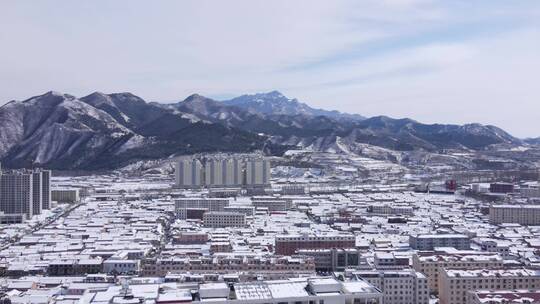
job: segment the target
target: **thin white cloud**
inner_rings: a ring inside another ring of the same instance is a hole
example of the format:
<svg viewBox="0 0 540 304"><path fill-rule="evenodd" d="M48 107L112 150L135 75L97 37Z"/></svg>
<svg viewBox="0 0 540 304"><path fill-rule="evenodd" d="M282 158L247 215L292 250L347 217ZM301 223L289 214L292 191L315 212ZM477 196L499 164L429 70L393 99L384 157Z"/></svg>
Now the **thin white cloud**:
<svg viewBox="0 0 540 304"><path fill-rule="evenodd" d="M523 125L519 111L497 110L509 99L525 112L524 116L540 111L540 105L533 104L540 96L531 79L538 79L539 50L538 33L540 5L535 1L508 2L504 1L451 1L411 0L329 1L160 1L150 4L145 1L102 1L82 2L66 1L17 2L2 3L0 18L6 26L0 27L0 84L0 103L13 99L21 99L53 89L81 96L96 90L108 92L130 91L150 100L175 100L195 92L210 95L231 95L276 89L319 107L332 108L369 115L383 114L401 117L407 116L423 121L495 123L520 136L540 135L540 126Z"/></svg>
<svg viewBox="0 0 540 304"><path fill-rule="evenodd" d="M460 56L448 61L445 57L460 53L455 51L450 52L440 47L438 57L442 58L437 69L426 74L413 75L403 74L392 77L365 82L354 83L334 89L324 89L310 93L305 99L340 100L333 103L341 110L355 111L370 115L385 114L398 117L411 117L424 122L456 123L479 122L501 126L518 136L534 136L538 134L539 126L536 117L540 107L537 83L540 67L536 50L540 49L539 31L526 31L509 33L496 39L474 42L468 47L463 48L465 56ZM421 57L409 56L396 56L394 64L401 60L403 65L410 63L415 66ZM349 98L341 99L341 95ZM420 51L417 55L424 53Z"/></svg>

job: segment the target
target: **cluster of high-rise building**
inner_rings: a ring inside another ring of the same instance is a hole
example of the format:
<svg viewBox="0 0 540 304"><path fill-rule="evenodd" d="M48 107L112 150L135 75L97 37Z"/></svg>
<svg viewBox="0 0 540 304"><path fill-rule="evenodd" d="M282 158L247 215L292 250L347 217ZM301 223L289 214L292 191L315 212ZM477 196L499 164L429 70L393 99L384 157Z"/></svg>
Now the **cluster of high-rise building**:
<svg viewBox="0 0 540 304"><path fill-rule="evenodd" d="M51 171L39 169L31 170L16 170L2 171L0 167L0 211L3 212L3 216L13 217L15 215L24 215L25 219L41 213L43 209L50 209L51 205L51 189L50 185L51 175Z"/></svg>
<svg viewBox="0 0 540 304"><path fill-rule="evenodd" d="M87 303L267 303L313 304L343 303L427 304L540 303L540 258L539 200L532 190L525 195L519 190L539 188L539 182L523 182L510 192L508 187L497 184L487 200L481 199L480 193L416 192L414 184L367 182L358 184L319 174L313 168L288 170L286 161L275 167L272 183L268 186L270 167L264 159L245 156L214 156L206 159L196 156L179 161L176 176L177 187L171 188L171 175L163 173L132 175L113 174L63 178L56 176L50 199L58 204L57 209L19 225L10 224L28 216L25 212L16 216L0 209L0 250L0 304L5 297L16 303L59 303L76 301ZM30 190L43 184L42 170L19 171L5 173L25 181L26 209L33 211L44 207L42 194ZM482 182L483 190L491 185Z"/></svg>
<svg viewBox="0 0 540 304"><path fill-rule="evenodd" d="M217 157L215 158L187 158L179 160L176 164L175 177L175 183L178 188L198 188L207 187L211 188L220 187L253 187L270 185L270 161L261 158Z"/></svg>

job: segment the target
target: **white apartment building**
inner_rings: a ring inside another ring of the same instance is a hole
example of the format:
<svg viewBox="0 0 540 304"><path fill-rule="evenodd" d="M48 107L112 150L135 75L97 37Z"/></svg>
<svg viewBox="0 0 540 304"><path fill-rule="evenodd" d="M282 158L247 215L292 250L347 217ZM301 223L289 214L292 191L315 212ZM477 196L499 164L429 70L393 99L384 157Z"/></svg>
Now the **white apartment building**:
<svg viewBox="0 0 540 304"><path fill-rule="evenodd" d="M426 276L419 272L410 269L408 270L380 270L352 271L352 275L367 282L376 287L383 293L383 300L385 304L429 304L429 290Z"/></svg>
<svg viewBox="0 0 540 304"><path fill-rule="evenodd" d="M178 219L186 219L187 213L187 209L205 209L209 211L224 211L224 208L229 205L229 199L223 198L183 198L175 201L175 212Z"/></svg>
<svg viewBox="0 0 540 304"><path fill-rule="evenodd" d="M286 275L283 277L296 277L300 274L305 275L313 275L315 272L315 266L311 258L295 257L251 256L231 253L227 255L225 254L209 256L201 256L162 258L153 259L151 258L144 260L141 266L141 274L145 276L164 276L168 273L184 273L189 272L193 274L230 274L232 273L243 274L247 276L258 276L264 274L271 276L280 273Z"/></svg>
<svg viewBox="0 0 540 304"><path fill-rule="evenodd" d="M509 258L510 256L510 246L508 241L504 241L493 239L489 239L485 240L480 241L480 248L484 251L495 253L499 254L503 259Z"/></svg>
<svg viewBox="0 0 540 304"><path fill-rule="evenodd" d="M50 180L51 172L47 170L38 169L34 170L13 170L5 172L0 171L0 210L8 214L25 214L28 219L33 215L41 213L42 209L50 209L50 202L51 198L50 187Z"/></svg>
<svg viewBox="0 0 540 304"><path fill-rule="evenodd" d="M0 211L0 224L16 224L24 222L25 216L24 214L5 214L4 212Z"/></svg>
<svg viewBox="0 0 540 304"><path fill-rule="evenodd" d="M243 173L244 173L242 161L233 157L232 159L209 159L205 162L204 167L204 173L205 186L210 187L237 187L242 185L243 181Z"/></svg>
<svg viewBox="0 0 540 304"><path fill-rule="evenodd" d="M473 251L448 250L444 251L434 251L420 252L412 256L412 265L415 270L424 274L428 279L429 288L431 293L437 293L439 289L438 283L440 274L444 268L453 269L487 269L502 268L504 263L502 258L497 254Z"/></svg>
<svg viewBox="0 0 540 304"><path fill-rule="evenodd" d="M231 212L242 213L246 215L247 216L253 216L255 212L254 211L254 207L249 205L229 205L224 208L224 211Z"/></svg>
<svg viewBox="0 0 540 304"><path fill-rule="evenodd" d="M241 213L233 212L219 212L215 211L213 212L208 212L204 213L203 218L204 226L207 227L217 228L232 227L244 227L246 224L246 218L245 214Z"/></svg>
<svg viewBox="0 0 540 304"><path fill-rule="evenodd" d="M268 197L253 197L252 199L252 203L254 207L259 208L268 208L269 212L276 211L283 211L290 210L292 207L292 200L288 199L278 198L272 197L266 198Z"/></svg>
<svg viewBox="0 0 540 304"><path fill-rule="evenodd" d="M372 205L368 206L368 212L376 214L395 215L413 215L414 213L413 208L410 206L394 205L384 204L382 205Z"/></svg>
<svg viewBox="0 0 540 304"><path fill-rule="evenodd" d="M467 303L468 291L485 290L489 290L493 291L500 290L525 289L536 289L540 288L540 271L527 269L495 269L465 270L443 269L439 278L439 298L441 304L463 304Z"/></svg>
<svg viewBox="0 0 540 304"><path fill-rule="evenodd" d="M81 295L86 289L93 293L86 303L156 303L160 304L171 303L189 303L198 304L203 303L226 304L382 304L382 297L380 292L374 287L363 281L353 281L341 282L332 278L312 277L312 278L276 280L269 280L241 283L228 284L224 282L190 283L188 285L164 283L156 283L154 279L147 283L117 286L113 284L94 284L68 283L64 284L68 292L82 289ZM44 303L48 300L46 294L38 299L45 299ZM57 296L63 300L66 296ZM29 289L34 285L30 284Z"/></svg>
<svg viewBox="0 0 540 304"><path fill-rule="evenodd" d="M41 184L42 188L41 192L42 198L42 209L47 209L47 210L51 209L51 178L52 174L50 170L44 170L40 169L38 170L41 174Z"/></svg>
<svg viewBox="0 0 540 304"><path fill-rule="evenodd" d="M326 249L300 249L295 252L300 256L304 256L313 258L316 270L324 272L343 271L346 269L357 269L362 266L367 266L367 262L361 251L355 248L330 248Z"/></svg>
<svg viewBox="0 0 540 304"><path fill-rule="evenodd" d="M32 212L34 215L37 214L41 214L42 210L43 202L43 194L42 196L43 187L42 182L43 184L42 176L41 172L37 171L31 173L32 175Z"/></svg>
<svg viewBox="0 0 540 304"><path fill-rule="evenodd" d="M116 259L108 259L103 262L103 272L107 273L128 274L134 274L138 273L139 269L140 261L138 260Z"/></svg>
<svg viewBox="0 0 540 304"><path fill-rule="evenodd" d="M200 161L196 159L182 159L176 163L175 174L175 185L180 188L199 188L203 186L202 171L202 165Z"/></svg>
<svg viewBox="0 0 540 304"><path fill-rule="evenodd" d="M490 223L494 224L509 223L517 223L523 225L540 225L540 205L491 205L489 211L489 217Z"/></svg>
<svg viewBox="0 0 540 304"><path fill-rule="evenodd" d="M34 192L33 174L20 171L15 171L7 173L3 172L0 176L0 211L1 211L7 214L24 214L28 219L34 215L34 208L35 206L33 200L37 197L39 198L41 192L39 188ZM39 214L41 208L36 210Z"/></svg>
<svg viewBox="0 0 540 304"><path fill-rule="evenodd" d="M275 253L281 255L291 255L295 254L296 250L303 249L318 249L341 248L355 248L356 242L356 238L354 234L345 233L343 234L336 233L318 234L312 234L305 233L301 234L291 234L275 235Z"/></svg>
<svg viewBox="0 0 540 304"><path fill-rule="evenodd" d="M55 201L59 203L72 203L79 202L80 200L80 193L79 189L69 189L65 188L67 189L55 189L51 190L51 195L52 201Z"/></svg>
<svg viewBox="0 0 540 304"><path fill-rule="evenodd" d="M396 252L375 252L374 257L374 265L376 269L381 270L399 270L407 268L410 268L409 263L410 258L408 254L403 255Z"/></svg>
<svg viewBox="0 0 540 304"><path fill-rule="evenodd" d="M226 178L223 174L227 174L226 169L226 162L223 160L211 160L213 159L207 161L204 165L204 172L205 186L212 187L219 186L223 186Z"/></svg>
<svg viewBox="0 0 540 304"><path fill-rule="evenodd" d="M195 300L191 303L239 304L265 304L269 303L290 304L367 304L382 304L382 296L379 290L368 283L364 281L349 281L343 282L330 278L310 278L306 279L267 281L259 281L244 283L235 283L233 293L226 283L209 283L200 285Z"/></svg>
<svg viewBox="0 0 540 304"><path fill-rule="evenodd" d="M271 169L270 162L266 160L249 160L245 162L246 174L246 183L245 181L246 186L259 186L268 185L270 182L270 177Z"/></svg>
<svg viewBox="0 0 540 304"><path fill-rule="evenodd" d="M527 290L524 289L520 290L509 290L491 291L487 290L477 291L468 291L467 304L535 304L540 304L540 290Z"/></svg>
<svg viewBox="0 0 540 304"><path fill-rule="evenodd" d="M411 235L409 238L409 243L412 248L418 250L433 250L437 247L453 247L460 250L466 250L470 249L470 239L467 235L461 234L424 234L422 235Z"/></svg>
<svg viewBox="0 0 540 304"><path fill-rule="evenodd" d="M230 159L226 161L226 166L225 164L226 171L224 183L225 186L239 186L243 184L243 178L244 170L243 172L242 162L238 159Z"/></svg>

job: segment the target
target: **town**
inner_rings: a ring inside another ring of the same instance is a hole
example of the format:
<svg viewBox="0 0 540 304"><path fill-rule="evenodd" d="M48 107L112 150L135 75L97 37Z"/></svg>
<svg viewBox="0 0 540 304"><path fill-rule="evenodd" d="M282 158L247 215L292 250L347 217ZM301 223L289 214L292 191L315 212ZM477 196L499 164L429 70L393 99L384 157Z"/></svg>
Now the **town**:
<svg viewBox="0 0 540 304"><path fill-rule="evenodd" d="M253 154L206 154L180 157L163 166L137 172L117 170L107 174L80 176L62 176L48 170L4 170L0 176L0 291L3 299L12 303L349 303L421 304L538 303L540 299L540 190L538 180L468 182L453 180L436 180L426 183L397 167L366 159L349 159L349 165L337 167L335 161L343 156L330 153L312 153L320 167L295 166L283 159Z"/></svg>
<svg viewBox="0 0 540 304"><path fill-rule="evenodd" d="M540 89L540 1L322 0L132 1L0 0L0 297L2 304L540 304Z"/></svg>

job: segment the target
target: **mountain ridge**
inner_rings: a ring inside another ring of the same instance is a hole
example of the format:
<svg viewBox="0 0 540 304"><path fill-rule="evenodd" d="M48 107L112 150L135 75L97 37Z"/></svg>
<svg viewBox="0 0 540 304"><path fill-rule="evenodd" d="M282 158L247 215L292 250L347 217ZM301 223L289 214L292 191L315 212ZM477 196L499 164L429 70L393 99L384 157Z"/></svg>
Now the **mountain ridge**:
<svg viewBox="0 0 540 304"><path fill-rule="evenodd" d="M178 102L166 104L149 103L130 92L108 94L97 92L78 98L72 95L51 91L22 101L12 101L0 107L0 160L9 166L16 167L39 165L61 169L111 169L139 160L163 158L178 155L205 152L243 152L262 151L268 154L277 154L294 147L325 151L361 151L366 144L396 151L411 151L420 150L434 152L450 149L471 151L488 149L495 145L521 145L527 143L512 136L500 128L475 123L462 125L442 124L423 124L408 118L398 119L382 116L367 118L339 112L314 109L294 99L290 99L276 91L251 95L242 95L234 102L221 102L195 93Z"/></svg>
<svg viewBox="0 0 540 304"><path fill-rule="evenodd" d="M249 111L264 114L273 114L296 115L300 114L312 116L327 116L332 118L341 119L362 120L366 118L358 114L343 113L336 110L328 110L313 108L305 103L300 102L295 98L291 99L276 90L266 93L246 94L227 100L223 100L222 102L227 105L231 105L243 108Z"/></svg>
<svg viewBox="0 0 540 304"><path fill-rule="evenodd" d="M136 160L166 157L176 153L183 154L214 151L221 149L241 152L264 148L264 138L247 132L232 129L219 124L208 124L201 122L194 122L182 116L149 104L140 98L130 93L117 93L113 94L93 93L79 99L71 95L52 92L48 92L23 101L14 101L0 107L0 157L3 164L12 167L29 167L37 165L58 169L91 169L114 168Z"/></svg>

